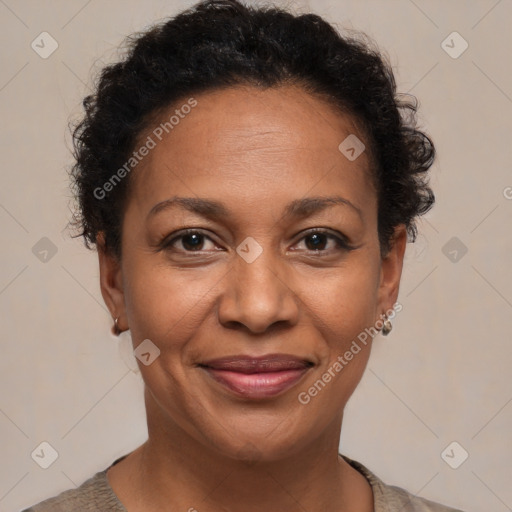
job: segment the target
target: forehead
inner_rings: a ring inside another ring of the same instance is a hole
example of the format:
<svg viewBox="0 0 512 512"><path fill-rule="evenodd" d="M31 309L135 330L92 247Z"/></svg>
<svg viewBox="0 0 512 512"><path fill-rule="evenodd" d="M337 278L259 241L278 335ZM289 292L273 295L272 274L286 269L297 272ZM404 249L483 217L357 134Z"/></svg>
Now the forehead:
<svg viewBox="0 0 512 512"><path fill-rule="evenodd" d="M233 197L238 201L253 204L270 197L277 201L282 197L330 194L335 190L349 196L354 202L365 203L373 193L369 153L367 149L357 156L365 143L363 135L351 116L343 114L331 105L295 86L262 89L250 87L238 87L213 91L194 96L195 107L179 112L181 105L190 103L190 98L185 98L164 112L149 125L141 140L151 137L155 145L133 173L132 193L147 211L157 202L178 194L202 196L222 195L226 198Z"/></svg>

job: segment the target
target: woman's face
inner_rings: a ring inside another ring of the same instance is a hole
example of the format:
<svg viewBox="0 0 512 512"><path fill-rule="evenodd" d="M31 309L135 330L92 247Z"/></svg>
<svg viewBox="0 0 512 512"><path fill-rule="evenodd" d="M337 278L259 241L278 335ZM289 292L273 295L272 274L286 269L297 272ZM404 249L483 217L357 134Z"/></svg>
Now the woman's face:
<svg viewBox="0 0 512 512"><path fill-rule="evenodd" d="M396 301L405 245L405 230L399 227L393 249L381 259L377 228L377 198L369 177L369 156L365 150L354 160L362 146L354 146L354 136L366 143L352 120L297 87L285 87L262 90L240 87L197 95L197 104L159 139L154 135L160 121L140 139L144 142L149 134L156 144L133 171L130 193L123 223L121 264L100 250L102 291L114 317L119 315L121 328L130 328L135 348L146 339L151 364L138 363L147 389L148 422L159 421L228 456L247 459L256 449L258 458L270 460L290 455L327 436L338 434L343 408L363 374L370 353L371 335L362 343L365 330L380 324L381 314L390 310ZM164 123L181 104L169 110Z"/></svg>

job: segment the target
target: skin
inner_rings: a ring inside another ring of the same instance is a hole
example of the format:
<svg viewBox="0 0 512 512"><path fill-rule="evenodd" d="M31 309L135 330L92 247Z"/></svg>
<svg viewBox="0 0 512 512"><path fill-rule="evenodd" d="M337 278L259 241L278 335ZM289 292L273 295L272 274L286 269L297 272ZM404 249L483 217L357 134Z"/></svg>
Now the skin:
<svg viewBox="0 0 512 512"><path fill-rule="evenodd" d="M337 148L350 133L364 140L353 119L294 85L262 90L250 87L237 87L196 95L198 105L150 153L134 171L123 223L121 261L104 250L100 235L98 247L102 295L122 330L130 329L134 348L148 338L160 349L160 355L148 367L138 362L144 383L149 440L108 471L107 477L115 493L130 512L161 510L276 512L373 511L373 495L367 480L337 454L344 407L362 376L370 354L370 342L305 406L298 401L298 393L308 390L366 328L375 325L382 313L391 309L397 298L406 242L405 226L397 226L391 249L385 256L380 253L377 228L377 196L369 178L370 159L367 151L351 162ZM270 398L252 401L234 395L196 365L203 360L242 354L259 356L272 353L292 354L315 363L292 389ZM209 217L174 205L149 216L154 206L175 196L221 201L230 214L225 217ZM297 199L340 196L352 204L333 204L302 217L284 216L286 205ZM254 238L264 251L253 263L247 263L235 250L248 237ZM172 241L185 228L201 229L198 252L188 236L161 248L162 240ZM315 227L328 232L316 247L309 231ZM352 250L337 246L331 235L345 236Z"/></svg>

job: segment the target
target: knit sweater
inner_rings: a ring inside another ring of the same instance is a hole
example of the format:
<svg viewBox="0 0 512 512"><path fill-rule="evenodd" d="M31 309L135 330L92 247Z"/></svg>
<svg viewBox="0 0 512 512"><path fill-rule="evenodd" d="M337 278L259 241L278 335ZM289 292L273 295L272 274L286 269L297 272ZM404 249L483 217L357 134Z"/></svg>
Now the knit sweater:
<svg viewBox="0 0 512 512"><path fill-rule="evenodd" d="M127 456L124 455L113 462L110 466L94 475L77 488L65 491L54 497L48 499L21 512L80 512L85 511L104 512L128 512L120 501L109 484L107 477L107 470ZM372 488L374 499L374 512L461 512L460 510L444 506L422 498L417 497L398 487L387 485L364 466L360 463L343 456L346 461L366 478Z"/></svg>

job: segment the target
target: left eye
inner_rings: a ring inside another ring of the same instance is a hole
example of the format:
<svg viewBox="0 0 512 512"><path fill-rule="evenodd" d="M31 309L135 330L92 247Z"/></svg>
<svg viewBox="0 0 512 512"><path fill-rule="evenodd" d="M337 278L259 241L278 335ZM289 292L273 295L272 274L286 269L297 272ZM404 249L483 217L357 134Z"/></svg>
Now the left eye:
<svg viewBox="0 0 512 512"><path fill-rule="evenodd" d="M313 251L320 252L331 249L345 248L346 244L338 237L326 232L314 232L308 234L301 239L301 242L304 241L307 250ZM325 247L329 245L329 241L331 241L331 247Z"/></svg>

